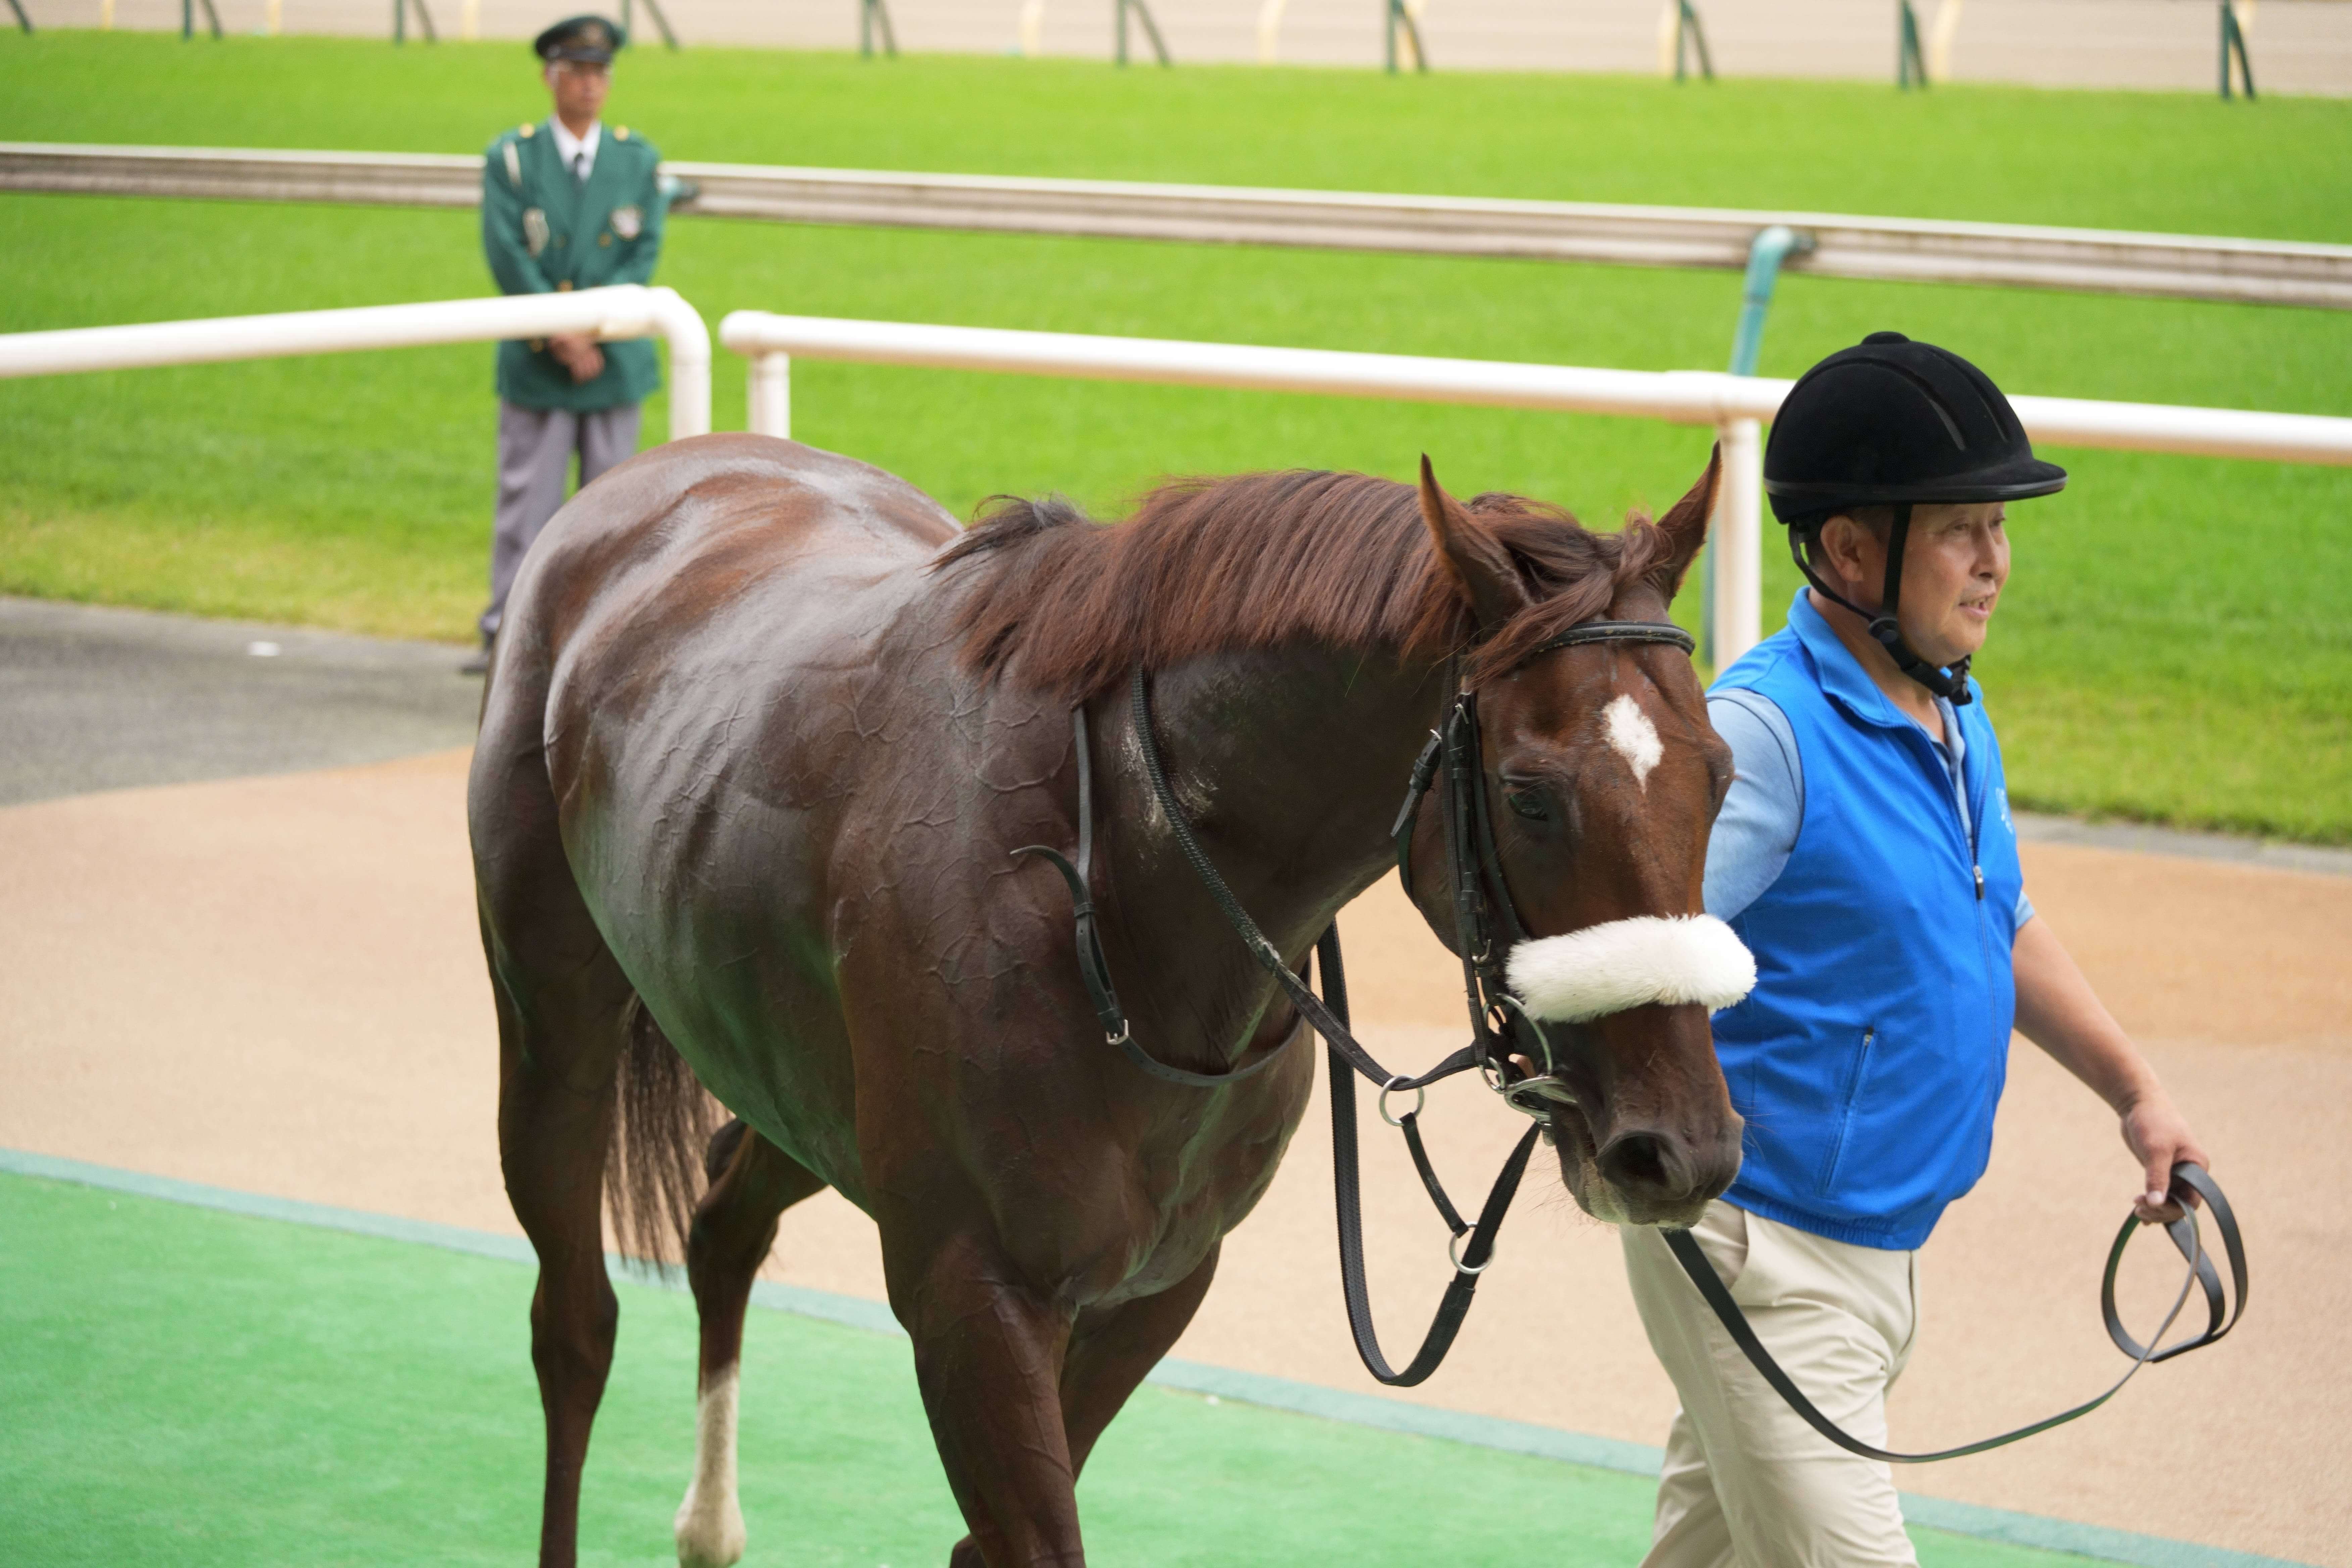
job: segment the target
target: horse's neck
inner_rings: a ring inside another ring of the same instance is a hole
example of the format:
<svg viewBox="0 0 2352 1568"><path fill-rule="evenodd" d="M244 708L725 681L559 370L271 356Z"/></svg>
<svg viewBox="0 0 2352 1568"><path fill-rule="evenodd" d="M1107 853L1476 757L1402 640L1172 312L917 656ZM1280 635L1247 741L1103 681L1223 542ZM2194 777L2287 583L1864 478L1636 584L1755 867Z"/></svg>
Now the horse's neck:
<svg viewBox="0 0 2352 1568"><path fill-rule="evenodd" d="M1339 907L1378 879L1391 861L1389 832L1415 759L1450 696L1441 667L1400 664L1391 653L1352 655L1305 649L1199 660L1153 678L1152 726L1169 783L1189 823L1238 898L1271 940L1288 952L1309 942ZM1194 877L1181 857L1158 853L1167 844L1164 830L1130 846L1154 877ZM1129 736L1132 786L1150 793Z"/></svg>

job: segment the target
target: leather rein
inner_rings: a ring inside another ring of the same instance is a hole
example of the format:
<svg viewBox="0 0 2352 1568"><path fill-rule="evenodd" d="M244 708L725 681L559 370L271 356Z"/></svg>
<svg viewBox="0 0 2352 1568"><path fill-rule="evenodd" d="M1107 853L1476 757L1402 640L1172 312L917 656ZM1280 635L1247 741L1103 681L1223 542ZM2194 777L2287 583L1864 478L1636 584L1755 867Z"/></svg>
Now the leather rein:
<svg viewBox="0 0 2352 1568"><path fill-rule="evenodd" d="M1425 796L1438 792L1472 1040L1417 1077L1391 1073L1352 1035L1337 921L1318 938L1313 952L1322 968L1322 995L1311 986L1313 961L1294 971L1244 909L1202 848L1168 784L1153 727L1148 671L1138 667L1130 686L1130 718L1154 795L1181 853L1229 925L1328 1047L1337 1215L1343 1293L1355 1345L1368 1372L1384 1385L1414 1386L1435 1372L1455 1340L1539 1136L1547 1136L1556 1105L1575 1105L1544 1028L1507 989L1505 968L1510 948L1528 938L1502 871L1486 787L1475 695L1456 679L1445 719L1417 758L1391 833L1401 882L1412 896L1412 843ZM2108 1401L2144 1366L2219 1341L2242 1314L2248 1280L2242 1238L2225 1194L2202 1168L2184 1162L2172 1174L2184 1215L2165 1228L2189 1268L2178 1297L2146 1346L2125 1331L2114 1298L2120 1261L2139 1222L2127 1217L2110 1249L2102 1286L2102 1313L2110 1336L2133 1364L2096 1398L2029 1426L1960 1447L1914 1456L1881 1450L1849 1436L1818 1410L1766 1350L1732 1295L1686 1229L1664 1232L1670 1250L1748 1359L1801 1418L1839 1447L1883 1462L1927 1462L1993 1449L2079 1417ZM1381 1118L1401 1131L1418 1175L1451 1237L1447 1252L1454 1271L1417 1352L1402 1370L1391 1365L1376 1337L1363 1262L1355 1076L1379 1086ZM1136 1041L1110 976L1090 891L1094 819L1091 748L1084 704L1071 710L1078 786L1076 861L1043 844L1011 852L1045 857L1065 879L1074 901L1078 968L1107 1041L1148 1076L1177 1086L1214 1090L1244 1082L1283 1058L1288 1039L1247 1064L1209 1074L1171 1067L1150 1056ZM1417 1124L1427 1086L1474 1068L1509 1107L1532 1120L1495 1178L1474 1222L1465 1220L1438 1177ZM1587 646L1666 645L1692 654L1695 639L1671 622L1594 620L1577 625L1531 649L1526 658ZM2190 1194L2205 1201L2222 1238L2234 1288L2227 1299L2199 1230ZM2208 1326L2193 1339L2158 1348L2196 1287L2208 1302ZM1390 1096L1413 1092L1413 1109L1391 1116Z"/></svg>

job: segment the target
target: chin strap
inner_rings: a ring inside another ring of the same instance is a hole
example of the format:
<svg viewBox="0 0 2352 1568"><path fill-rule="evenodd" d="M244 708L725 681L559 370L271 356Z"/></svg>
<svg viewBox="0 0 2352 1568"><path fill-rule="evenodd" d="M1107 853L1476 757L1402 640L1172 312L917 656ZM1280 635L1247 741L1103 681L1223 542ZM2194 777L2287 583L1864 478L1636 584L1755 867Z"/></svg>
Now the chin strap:
<svg viewBox="0 0 2352 1568"><path fill-rule="evenodd" d="M1972 700L1968 684L1970 658L1965 656L1947 669L1929 663L1904 643L1896 616L1903 564L1914 506L1908 502L1896 504L1889 535L1880 611L1874 615L1843 596L1824 582L1811 561L1804 543L1804 530L1790 529L1790 552L1797 567L1816 591L1865 620L1869 634L1883 646L1901 671L1937 696L1960 707Z"/></svg>

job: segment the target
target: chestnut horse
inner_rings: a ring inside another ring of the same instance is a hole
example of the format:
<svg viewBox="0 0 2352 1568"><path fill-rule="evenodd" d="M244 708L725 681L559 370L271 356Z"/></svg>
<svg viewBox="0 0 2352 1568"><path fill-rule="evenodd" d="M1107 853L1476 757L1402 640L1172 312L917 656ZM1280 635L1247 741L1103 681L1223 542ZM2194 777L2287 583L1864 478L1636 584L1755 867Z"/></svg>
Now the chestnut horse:
<svg viewBox="0 0 2352 1568"><path fill-rule="evenodd" d="M1126 679L1150 671L1152 723L1177 802L1243 905L1291 963L1390 865L1391 816L1417 752L1463 684L1476 690L1507 889L1531 936L1699 910L1705 842L1731 768L1685 655L1658 643L1540 647L1589 618L1662 620L1704 535L1717 468L1661 521L1594 534L1559 510L1501 494L1469 500L1356 474L1287 472L1165 485L1121 527L1093 526L1064 504L1006 503L970 531L905 482L853 460L766 437L714 437L666 445L614 469L566 507L525 562L499 639L468 792L479 910L501 1035L500 1146L509 1194L541 1262L530 1319L547 1431L541 1561L573 1561L581 1472L616 1333L601 1226L606 1192L635 1251L656 1253L676 1226L701 1318L698 1457L676 1531L684 1563L732 1563L744 1545L735 1487L736 1372L748 1294L785 1208L829 1185L873 1217L939 1452L971 1533L950 1552L956 1568L1084 1562L1073 1486L1093 1444L1202 1302L1223 1237L1264 1194L1307 1101L1315 1062L1304 1023L1186 867L1140 766ZM1620 1223L1687 1224L1735 1173L1739 1139L1702 1005L1652 1004L1559 1030L1565 1094L1550 1124L1576 1201ZM1076 966L1069 889L1025 845L1072 846L1077 797L1072 705L1090 721L1099 935L1139 1045L1160 1063L1209 1074L1282 1058L1237 1083L1206 1089L1152 1078L1107 1044ZM1442 941L1453 931L1437 809L1423 807L1412 850L1423 911ZM736 1119L712 1133L704 1089Z"/></svg>

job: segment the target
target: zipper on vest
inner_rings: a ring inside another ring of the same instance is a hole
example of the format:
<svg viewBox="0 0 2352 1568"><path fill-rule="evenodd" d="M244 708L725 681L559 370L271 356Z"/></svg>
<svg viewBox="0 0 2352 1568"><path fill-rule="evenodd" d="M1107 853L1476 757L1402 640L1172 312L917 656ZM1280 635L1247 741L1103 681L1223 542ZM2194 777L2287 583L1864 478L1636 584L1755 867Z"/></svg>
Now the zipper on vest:
<svg viewBox="0 0 2352 1568"><path fill-rule="evenodd" d="M1976 900L1981 903L1985 895L1985 879L1980 865L1973 865L1972 869L1974 879Z"/></svg>

